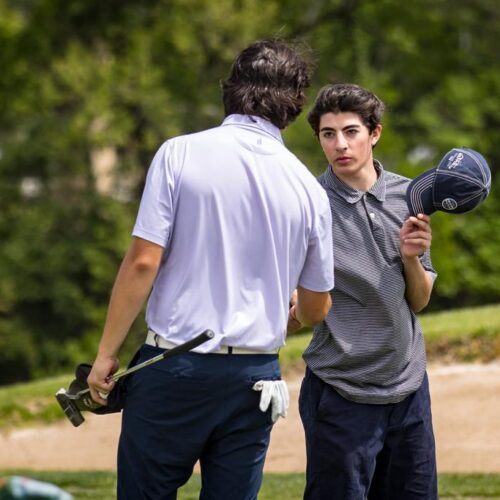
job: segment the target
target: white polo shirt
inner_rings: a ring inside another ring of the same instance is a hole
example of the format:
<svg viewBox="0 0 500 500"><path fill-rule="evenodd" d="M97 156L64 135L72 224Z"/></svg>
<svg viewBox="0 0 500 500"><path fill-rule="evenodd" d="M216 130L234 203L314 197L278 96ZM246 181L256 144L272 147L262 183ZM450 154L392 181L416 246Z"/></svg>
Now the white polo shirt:
<svg viewBox="0 0 500 500"><path fill-rule="evenodd" d="M198 133L177 137L165 142L156 153L149 170L133 234L162 246L166 249L147 307L146 318L149 328L171 342L179 344L208 328L214 331L216 337L198 348L197 352L207 352L224 345L259 350L271 350L284 345L290 295L298 285L313 291L327 291L333 288L333 257L330 208L326 193L306 167L284 146L279 129L264 119L243 115L230 115L221 126Z"/></svg>

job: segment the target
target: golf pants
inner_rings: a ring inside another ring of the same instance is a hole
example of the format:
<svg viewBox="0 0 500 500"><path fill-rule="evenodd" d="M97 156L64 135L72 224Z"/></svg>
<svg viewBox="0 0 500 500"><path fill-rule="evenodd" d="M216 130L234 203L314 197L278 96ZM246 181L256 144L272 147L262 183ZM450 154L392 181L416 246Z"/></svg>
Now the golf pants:
<svg viewBox="0 0 500 500"><path fill-rule="evenodd" d="M276 380L281 378L277 354L250 355L185 353L149 366L132 374L127 382L127 396L123 413L118 455L118 500L168 500L176 498L178 488L187 482L198 459L201 471L201 500L255 500L262 481L263 467L272 428L271 409L264 413L259 409L260 393L251 389L257 380ZM139 362L159 354L162 349L144 344Z"/></svg>
<svg viewBox="0 0 500 500"><path fill-rule="evenodd" d="M307 481L304 500L437 500L437 484L434 440L427 374L418 390L399 403L378 405L355 403L344 398L307 368L299 398L299 406L306 437L307 467Z"/></svg>

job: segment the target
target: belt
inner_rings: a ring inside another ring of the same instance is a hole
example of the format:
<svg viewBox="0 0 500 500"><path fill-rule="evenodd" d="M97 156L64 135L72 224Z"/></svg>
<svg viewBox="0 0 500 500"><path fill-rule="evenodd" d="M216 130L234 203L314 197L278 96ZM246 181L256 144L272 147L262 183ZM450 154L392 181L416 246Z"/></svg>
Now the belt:
<svg viewBox="0 0 500 500"><path fill-rule="evenodd" d="M222 346L219 348L206 353L207 354L230 354L245 355L243 354L261 355L278 354L279 349L263 351L229 346ZM176 347L177 345L165 339L151 330L149 330L146 339L145 343L149 345L165 349L171 349Z"/></svg>

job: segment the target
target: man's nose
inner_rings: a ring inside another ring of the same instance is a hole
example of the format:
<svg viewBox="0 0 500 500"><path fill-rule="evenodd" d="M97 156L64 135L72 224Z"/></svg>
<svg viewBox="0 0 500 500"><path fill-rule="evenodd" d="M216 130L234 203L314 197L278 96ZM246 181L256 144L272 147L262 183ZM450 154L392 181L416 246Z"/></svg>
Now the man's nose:
<svg viewBox="0 0 500 500"><path fill-rule="evenodd" d="M336 146L336 150L339 151L343 151L347 149L347 142L344 137L343 134L338 134L337 137Z"/></svg>

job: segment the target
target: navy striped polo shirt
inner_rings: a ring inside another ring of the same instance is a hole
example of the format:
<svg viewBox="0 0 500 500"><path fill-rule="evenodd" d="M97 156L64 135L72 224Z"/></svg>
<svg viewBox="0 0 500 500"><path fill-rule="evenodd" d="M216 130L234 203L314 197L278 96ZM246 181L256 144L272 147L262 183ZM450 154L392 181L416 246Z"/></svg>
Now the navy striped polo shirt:
<svg viewBox="0 0 500 500"><path fill-rule="evenodd" d="M399 402L419 388L424 377L426 366L425 346L420 324L405 298L405 281L400 247L399 230L408 215L405 195L410 179L384 170L380 162L374 161L379 175L377 181L368 192L359 191L342 182L329 167L318 180L327 192L331 204L333 237L335 252L335 287L332 291L333 305L325 320L315 328L311 342L303 356L308 367L320 378L332 386L345 398L359 403L382 404ZM435 279L437 275L432 266L429 250L421 258L422 265Z"/></svg>

